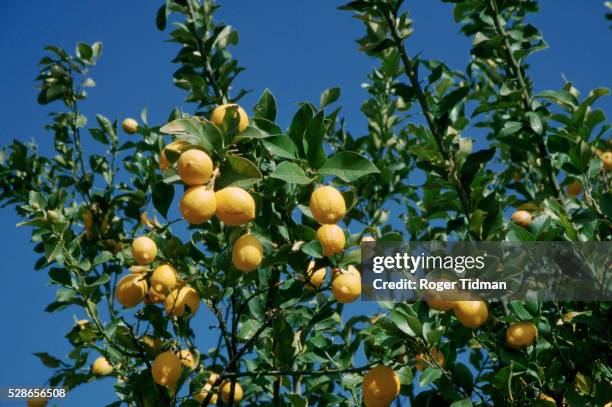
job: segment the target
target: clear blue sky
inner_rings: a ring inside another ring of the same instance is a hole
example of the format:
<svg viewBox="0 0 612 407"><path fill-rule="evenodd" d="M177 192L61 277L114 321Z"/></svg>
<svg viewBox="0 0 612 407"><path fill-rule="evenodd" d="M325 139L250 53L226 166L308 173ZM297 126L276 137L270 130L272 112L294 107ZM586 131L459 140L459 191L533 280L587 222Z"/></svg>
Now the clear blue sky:
<svg viewBox="0 0 612 407"><path fill-rule="evenodd" d="M34 81L43 46L54 44L72 50L77 41L93 42L99 40L104 43L103 56L93 75L98 86L92 89L82 111L91 117L98 112L112 118L137 117L144 106L148 106L150 123L161 123L175 105L191 112L192 106L183 103L184 93L173 86L170 75L177 68L169 62L177 51L175 44L164 43L168 33L157 31L154 25L155 13L162 1L131 0L83 1L37 1L0 1L0 49L2 56L0 67L0 139L3 145L14 139L38 141L43 153L50 153L51 136L42 129L47 120L48 108L37 105ZM366 127L358 109L366 93L359 87L374 64L356 49L355 39L362 35L362 26L347 13L335 10L341 2L324 0L311 1L285 0L245 1L224 1L219 17L240 30L241 43L232 51L246 69L236 84L254 91L242 104L250 111L262 89L270 88L278 100L280 124L286 126L299 100L318 100L321 90L339 85L349 130L361 135ZM54 297L54 287L48 286L46 273L32 271L36 256L32 255L29 229L14 227L18 220L12 208L0 209L0 250L4 289L0 299L2 334L0 350L0 386L36 386L48 379L51 371L41 365L31 352L45 351L63 357L70 347L63 336L72 324L74 310L47 315L43 310ZM530 58L537 90L561 87L563 74L584 93L597 86L612 86L612 56L609 52L612 36L604 17L603 1L542 0L542 12L531 19L542 31L551 48ZM438 1L407 1L417 31L409 41L410 53L422 52L423 57L441 59L460 70L468 62L470 41L458 34L459 27L452 22L452 5ZM114 400L113 379L105 379L77 389L61 406L103 405ZM609 97L598 105L610 114L612 110L612 101ZM200 324L206 330L208 319L203 315Z"/></svg>

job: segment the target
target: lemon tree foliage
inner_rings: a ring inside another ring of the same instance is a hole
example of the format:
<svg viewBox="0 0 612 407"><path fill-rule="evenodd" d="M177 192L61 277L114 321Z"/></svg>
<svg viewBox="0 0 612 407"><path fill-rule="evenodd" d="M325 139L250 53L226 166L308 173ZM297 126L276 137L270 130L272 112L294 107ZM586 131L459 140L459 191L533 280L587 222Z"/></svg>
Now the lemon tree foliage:
<svg viewBox="0 0 612 407"><path fill-rule="evenodd" d="M361 0L342 5L365 26L359 49L377 63L364 85L369 97L361 105L368 124L366 134L352 135L338 105L340 88L325 89L318 103L305 101L298 106L288 126L276 122L278 107L271 91L265 89L255 106L238 106L246 90L235 90L234 79L243 69L228 49L239 42L238 31L213 19L219 5L207 0L169 0L158 10L156 24L178 47L174 83L187 92L188 110L172 109L166 122L149 124L146 109L138 120L83 116L81 107L95 83L89 74L101 55L102 43L78 44L73 54L51 45L40 62L38 102L56 107L45 130L54 141L55 153L41 156L35 145L15 141L1 152L1 201L14 207L32 231L37 270L45 270L58 291L46 311L84 315L66 335L73 349L65 356L35 353L53 372L48 384L71 389L104 376L116 377L117 402L110 405L166 406L227 405L355 406L430 405L602 405L611 400L609 303L451 301L435 297L416 303L380 303L377 315L358 315L355 302L361 293L359 241L434 240L610 240L612 211L610 126L595 102L610 92L602 87L582 95L569 81L558 90L540 91L529 76L528 60L547 45L538 29L524 19L539 7L531 0L447 0L461 31L474 43L463 67L451 67L411 48L412 22L401 0ZM212 349L197 349L196 337L216 338ZM100 145L93 154L82 147L86 138ZM204 314L205 324L194 324L194 314ZM473 149L473 139L485 140L481 149Z"/></svg>

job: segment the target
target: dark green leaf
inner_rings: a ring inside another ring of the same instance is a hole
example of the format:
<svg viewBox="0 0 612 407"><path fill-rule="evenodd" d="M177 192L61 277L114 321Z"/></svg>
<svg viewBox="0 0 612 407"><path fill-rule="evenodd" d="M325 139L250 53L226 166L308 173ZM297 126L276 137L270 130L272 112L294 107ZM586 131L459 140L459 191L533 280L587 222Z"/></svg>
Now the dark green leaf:
<svg viewBox="0 0 612 407"><path fill-rule="evenodd" d="M294 183L304 185L311 183L314 179L308 178L302 168L298 165L287 161L284 161L279 164L274 171L270 176L290 183Z"/></svg>
<svg viewBox="0 0 612 407"><path fill-rule="evenodd" d="M174 196L174 186L159 180L155 185L152 192L152 196L153 204L155 208L162 216L166 217Z"/></svg>
<svg viewBox="0 0 612 407"><path fill-rule="evenodd" d="M341 152L334 155L327 160L323 166L319 169L319 173L323 175L334 175L347 182L352 182L366 175L375 173L379 173L378 168L369 160L363 156L353 152Z"/></svg>

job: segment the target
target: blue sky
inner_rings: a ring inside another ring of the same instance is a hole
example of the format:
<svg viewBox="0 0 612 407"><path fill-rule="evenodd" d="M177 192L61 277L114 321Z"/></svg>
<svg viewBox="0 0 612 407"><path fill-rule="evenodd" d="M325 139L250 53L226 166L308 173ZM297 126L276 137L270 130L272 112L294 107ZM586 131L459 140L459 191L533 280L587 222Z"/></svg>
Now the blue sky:
<svg viewBox="0 0 612 407"><path fill-rule="evenodd" d="M173 86L171 76L176 67L170 63L177 50L175 44L164 42L168 33L156 31L153 20L160 1L133 0L129 1L109 0L102 3L90 0L78 2L37 0L29 2L0 2L0 47L3 57L0 71L0 139L3 145L14 139L37 141L43 153L50 153L51 137L43 129L50 108L37 105L34 81L43 46L54 44L73 50L77 41L104 42L103 56L92 74L98 86L90 90L90 96L82 111L92 118L95 112L112 118L137 117L144 106L148 106L150 123L162 123L175 105L191 111L192 107L183 102L184 93ZM335 9L341 2L324 0L308 1L288 0L234 1L222 2L219 18L240 30L240 45L232 51L246 69L235 85L254 90L242 103L249 111L264 88L271 88L279 106L279 122L284 128L301 100L318 101L321 91L334 85L342 88L341 101L349 130L358 135L364 134L365 122L359 110L366 93L359 87L374 63L357 51L354 40L362 35L362 26L347 13ZM55 288L48 286L46 273L32 271L37 256L33 256L29 229L14 227L18 220L12 208L0 209L0 256L2 260L4 291L0 299L3 332L0 349L0 386L32 386L44 382L51 373L31 353L43 350L63 357L69 348L63 336L72 325L74 310L47 315L42 309L53 299ZM560 88L563 83L562 74L584 93L593 87L611 86L612 56L609 52L612 33L603 17L603 1L545 0L541 12L531 20L541 29L551 48L531 57L531 74L538 90ZM470 41L458 34L459 27L453 22L451 5L440 1L409 1L408 6L414 21L415 33L408 44L411 53L444 60L450 67L462 69L468 61ZM103 405L114 400L110 378L77 389L61 406ZM612 99L606 98L598 106L612 113ZM202 328L207 329L206 321L202 320Z"/></svg>

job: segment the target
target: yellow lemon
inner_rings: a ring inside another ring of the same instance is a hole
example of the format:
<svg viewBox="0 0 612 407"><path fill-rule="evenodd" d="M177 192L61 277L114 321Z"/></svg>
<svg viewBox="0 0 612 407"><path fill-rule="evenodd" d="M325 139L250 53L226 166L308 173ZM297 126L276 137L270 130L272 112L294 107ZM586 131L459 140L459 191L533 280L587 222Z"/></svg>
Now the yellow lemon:
<svg viewBox="0 0 612 407"><path fill-rule="evenodd" d="M177 169L182 181L186 184L191 186L196 185L204 185L210 178L213 171L213 162L206 152L196 149L189 149L180 155L177 165Z"/></svg>
<svg viewBox="0 0 612 407"><path fill-rule="evenodd" d="M179 357L181 364L191 370L195 368L197 364L196 359L192 352L190 350L184 349L177 352L177 356Z"/></svg>
<svg viewBox="0 0 612 407"><path fill-rule="evenodd" d="M145 298L145 303L156 304L158 304L164 302L167 296L167 294L163 294L153 289L154 288L149 288L147 295Z"/></svg>
<svg viewBox="0 0 612 407"><path fill-rule="evenodd" d="M159 354L154 360L152 366L152 375L155 382L160 385L171 389L176 383L181 373L181 362L174 352L169 350Z"/></svg>
<svg viewBox="0 0 612 407"><path fill-rule="evenodd" d="M100 355L93 363L91 367L91 370L92 374L101 376L110 374L113 370L112 366L105 357L101 356Z"/></svg>
<svg viewBox="0 0 612 407"><path fill-rule="evenodd" d="M311 194L310 203L310 209L313 216L316 221L322 224L335 224L345 216L346 212L346 206L345 201L341 193L336 189L330 186L323 186L318 188Z"/></svg>
<svg viewBox="0 0 612 407"><path fill-rule="evenodd" d="M451 309L455 306L456 300L458 294L456 288L451 290L438 291L432 290L426 290L424 294L424 298L429 307L436 310L443 311L447 311ZM438 278L432 280L435 282L452 282L446 278Z"/></svg>
<svg viewBox="0 0 612 407"><path fill-rule="evenodd" d="M326 224L321 226L317 231L315 236L317 240L321 242L323 249L324 255L328 257L342 252L344 250L345 242L345 236L343 230L339 226L335 225L330 225Z"/></svg>
<svg viewBox="0 0 612 407"><path fill-rule="evenodd" d="M177 140L170 143L164 148L161 151L159 157L159 166L161 171L164 172L170 167L170 163L165 153L165 150L171 150L179 154L180 154L182 150L186 147L190 145L186 140Z"/></svg>
<svg viewBox="0 0 612 407"><path fill-rule="evenodd" d="M530 225L532 221L532 217L530 213L524 210L518 210L512 214L512 219L516 224L525 228L526 228Z"/></svg>
<svg viewBox="0 0 612 407"><path fill-rule="evenodd" d="M341 303L346 304L354 301L361 295L361 276L358 270L353 266L349 266L347 270L335 270L335 274L332 283L332 291L336 300Z"/></svg>
<svg viewBox="0 0 612 407"><path fill-rule="evenodd" d="M144 299L147 292L147 283L142 274L130 274L123 277L117 284L115 288L115 295L119 303L123 305L126 308L131 308L139 304Z"/></svg>
<svg viewBox="0 0 612 407"><path fill-rule="evenodd" d="M603 163L605 170L612 170L612 152L606 152L601 155L601 159Z"/></svg>
<svg viewBox="0 0 612 407"><path fill-rule="evenodd" d="M308 290L313 291L320 288L325 280L326 274L326 270L325 266L314 271L315 261L311 261L308 266L307 271L307 280L305 286Z"/></svg>
<svg viewBox="0 0 612 407"><path fill-rule="evenodd" d="M221 105L214 109L211 115L211 122L217 126L220 127L226 131L228 130L225 125L225 121L224 120L228 107L238 107L234 112L235 118L239 118L238 131L241 132L247 128L249 123L249 119L245 111L241 107L236 104L225 104Z"/></svg>
<svg viewBox="0 0 612 407"><path fill-rule="evenodd" d="M486 322L488 317L488 309L486 303L481 300L462 301L456 301L454 309L455 315L462 325L471 328L477 328Z"/></svg>
<svg viewBox="0 0 612 407"><path fill-rule="evenodd" d="M154 290L156 292L165 296L166 295L173 290L174 290L178 282L177 277L177 272L171 265L167 264L163 264L155 269L152 274L150 278L150 290Z"/></svg>
<svg viewBox="0 0 612 407"><path fill-rule="evenodd" d="M229 404L232 386L232 382L228 380L221 383L220 388L220 392L221 398L225 404ZM233 399L235 403L240 402L243 397L243 392L242 388L239 383L235 382L233 383L234 391L234 395Z"/></svg>
<svg viewBox="0 0 612 407"><path fill-rule="evenodd" d="M151 263L154 261L157 254L157 247L154 241L148 237L144 236L140 236L133 241L131 246L132 256L137 263L142 265L146 265Z"/></svg>
<svg viewBox="0 0 612 407"><path fill-rule="evenodd" d="M259 240L254 236L250 234L246 234L237 239L233 246L232 253L232 263L237 269L243 272L250 272L256 269L262 261L263 257L263 247Z"/></svg>
<svg viewBox="0 0 612 407"><path fill-rule="evenodd" d="M203 386L202 390L201 390L194 395L194 399L200 403L202 403L206 398L208 394L211 390L212 388L211 384L208 383ZM218 397L217 394L212 394L212 395L209 400L209 404L216 405L218 401Z"/></svg>
<svg viewBox="0 0 612 407"><path fill-rule="evenodd" d="M416 360L419 362L415 366L417 370L422 371L427 367L426 361L430 360L432 361L436 361L439 366L443 367L445 362L445 358L443 353L435 347L432 348L428 355L422 354L422 353L416 356Z"/></svg>
<svg viewBox="0 0 612 407"><path fill-rule="evenodd" d="M138 123L135 119L131 118L125 118L122 123L122 127L125 133L130 134L134 134L137 132L138 128Z"/></svg>
<svg viewBox="0 0 612 407"><path fill-rule="evenodd" d="M582 191L583 190L582 185L578 180L574 180L573 182L568 185L566 189L567 193L568 196L575 197L579 196Z"/></svg>
<svg viewBox="0 0 612 407"><path fill-rule="evenodd" d="M540 393L538 397L539 400L545 401L551 403L556 406L556 402L554 398L544 393Z"/></svg>
<svg viewBox="0 0 612 407"><path fill-rule="evenodd" d="M522 348L527 347L533 344L537 337L537 327L531 322L526 321L522 321L512 324L506 331L506 341L507 345L513 348L518 349Z"/></svg>
<svg viewBox="0 0 612 407"><path fill-rule="evenodd" d="M48 403L48 399L46 398L39 397L37 398L28 398L27 401L27 407L46 407Z"/></svg>
<svg viewBox="0 0 612 407"><path fill-rule="evenodd" d="M400 393L400 383L398 375L392 369L385 366L380 365L369 370L366 374L363 381L363 399L366 407L388 407L392 402Z"/></svg>
<svg viewBox="0 0 612 407"><path fill-rule="evenodd" d="M238 187L227 187L220 190L215 193L217 202L216 214L225 224L233 226L239 226L247 223L255 219L255 201L249 193L243 189Z"/></svg>
<svg viewBox="0 0 612 407"><path fill-rule="evenodd" d="M174 290L166 297L165 304L165 308L168 315L183 316L186 310L186 306L190 309L192 315L196 313L200 304L200 296L194 289L188 286L185 286Z"/></svg>
<svg viewBox="0 0 612 407"><path fill-rule="evenodd" d="M208 220L214 215L217 208L217 199L215 193L206 186L199 185L197 186L193 186L187 189L181 199L180 204L180 210L183 217L187 222L194 225L201 224Z"/></svg>

